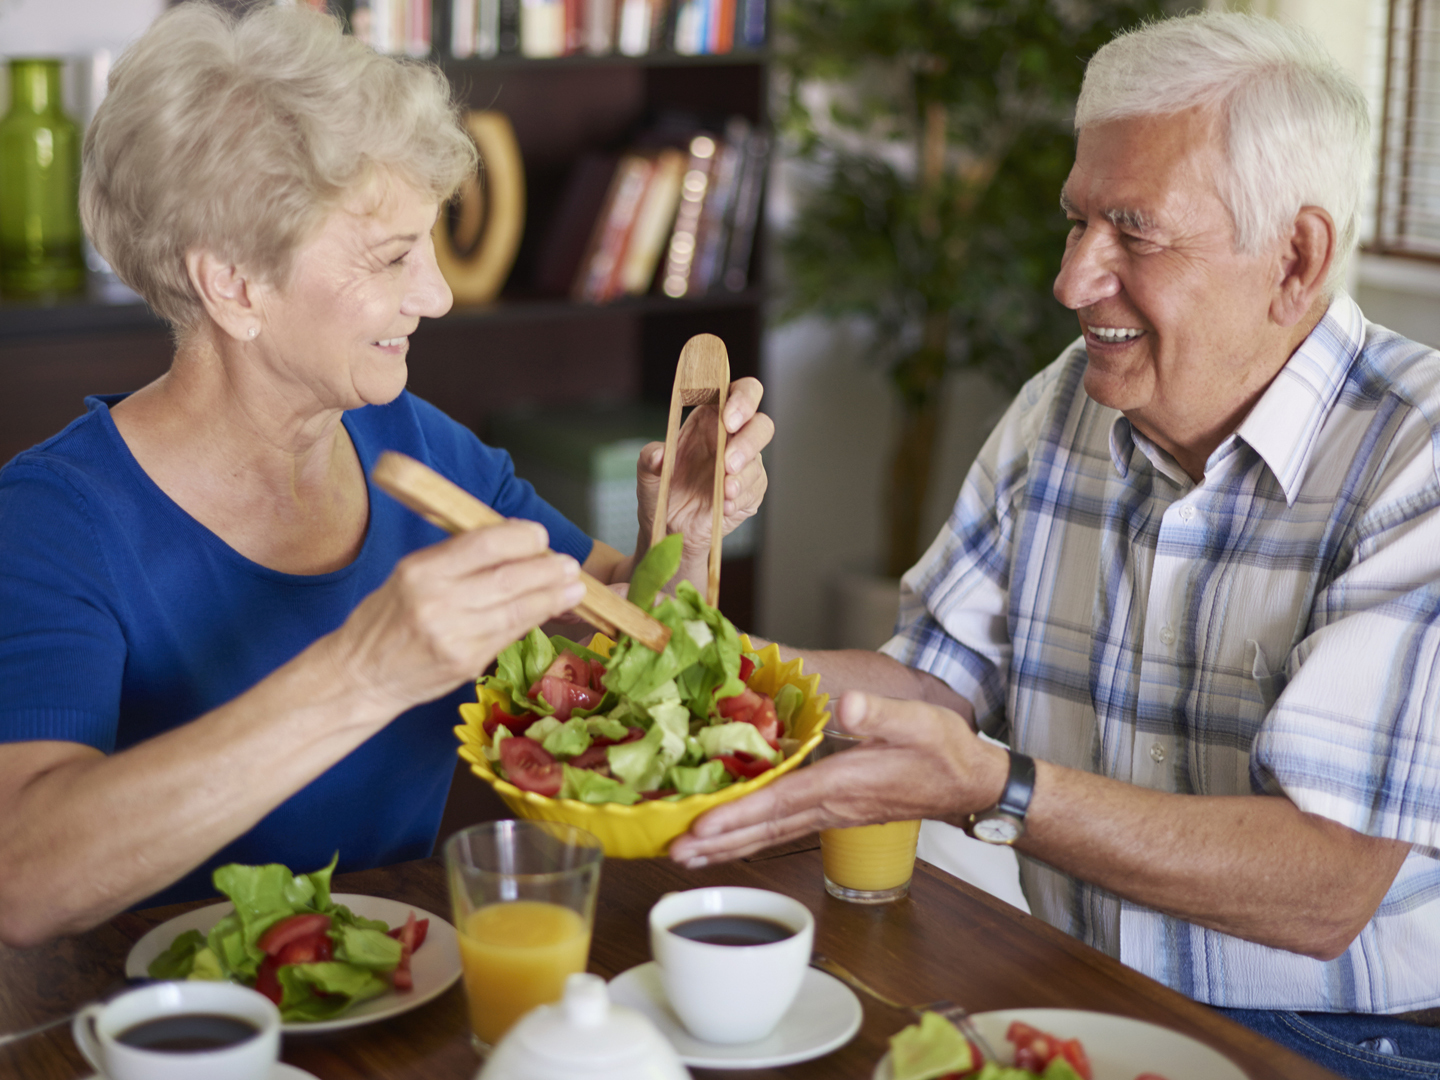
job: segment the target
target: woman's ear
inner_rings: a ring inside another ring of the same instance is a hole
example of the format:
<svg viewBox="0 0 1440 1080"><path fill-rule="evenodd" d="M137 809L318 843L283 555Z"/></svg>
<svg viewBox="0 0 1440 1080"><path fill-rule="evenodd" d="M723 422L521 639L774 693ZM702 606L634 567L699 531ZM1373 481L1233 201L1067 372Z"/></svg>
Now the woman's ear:
<svg viewBox="0 0 1440 1080"><path fill-rule="evenodd" d="M221 332L236 340L249 341L258 336L261 328L261 316L255 284L240 267L221 259L204 250L194 250L186 254L186 266L191 283L211 320Z"/></svg>
<svg viewBox="0 0 1440 1080"><path fill-rule="evenodd" d="M1280 277L1278 288L1272 300L1270 314L1276 324L1286 327L1296 326L1324 294L1328 275L1336 254L1336 229L1330 214L1321 207L1304 205L1299 211L1281 250Z"/></svg>

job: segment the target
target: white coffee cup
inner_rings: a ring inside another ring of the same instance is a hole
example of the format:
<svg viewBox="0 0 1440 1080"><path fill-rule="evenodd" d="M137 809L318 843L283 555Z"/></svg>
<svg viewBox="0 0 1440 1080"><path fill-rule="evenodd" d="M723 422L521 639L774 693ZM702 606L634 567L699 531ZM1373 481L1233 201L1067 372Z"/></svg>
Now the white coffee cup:
<svg viewBox="0 0 1440 1080"><path fill-rule="evenodd" d="M686 1028L698 1039L719 1044L755 1042L771 1033L794 1001L809 963L814 933L814 918L804 904L773 891L736 887L710 887L665 895L649 913L651 947L669 1003ZM717 916L748 916L775 922L792 931L789 937L762 944L714 944L683 937L673 928L696 919Z"/></svg>
<svg viewBox="0 0 1440 1080"><path fill-rule="evenodd" d="M103 1003L88 1005L78 1012L72 1024L73 1037L84 1058L109 1080L270 1080L279 1055L281 1020L277 1008L268 998L246 987L226 982L191 981L158 983L132 990ZM218 1016L246 1022L256 1033L238 1042L210 1049L179 1051L147 1049L120 1041L120 1037L147 1022L190 1015Z"/></svg>

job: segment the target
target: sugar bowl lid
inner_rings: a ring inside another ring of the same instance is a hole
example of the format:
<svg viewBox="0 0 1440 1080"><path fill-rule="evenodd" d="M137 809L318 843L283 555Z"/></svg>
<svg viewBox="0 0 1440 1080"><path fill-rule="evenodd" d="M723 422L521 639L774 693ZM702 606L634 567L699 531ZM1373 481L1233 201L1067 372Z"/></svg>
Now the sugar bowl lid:
<svg viewBox="0 0 1440 1080"><path fill-rule="evenodd" d="M594 974L582 973L569 975L561 1002L537 1007L520 1019L498 1044L475 1080L689 1080L690 1075L674 1050L649 1019L634 1009L612 1004L604 980Z"/></svg>

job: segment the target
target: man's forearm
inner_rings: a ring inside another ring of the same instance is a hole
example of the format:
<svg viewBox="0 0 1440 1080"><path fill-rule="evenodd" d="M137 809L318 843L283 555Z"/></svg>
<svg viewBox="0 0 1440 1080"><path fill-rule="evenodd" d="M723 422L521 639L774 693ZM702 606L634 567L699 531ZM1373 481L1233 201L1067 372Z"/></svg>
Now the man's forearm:
<svg viewBox="0 0 1440 1080"><path fill-rule="evenodd" d="M1367 837L1327 819L1303 812L1285 797L1218 797L1166 794L1038 761L1035 793L1020 850L1081 880L1089 881L1134 902L1228 934L1321 959L1337 957L1371 919L1409 851L1409 844Z"/></svg>
<svg viewBox="0 0 1440 1080"><path fill-rule="evenodd" d="M821 677L820 688L834 700L848 690L852 689L896 699L921 701L956 711L974 726L974 711L970 702L937 677L909 667L888 655L870 650L803 650L780 645L782 659L800 658L807 674L818 673ZM752 641L759 647L766 643L752 635Z"/></svg>

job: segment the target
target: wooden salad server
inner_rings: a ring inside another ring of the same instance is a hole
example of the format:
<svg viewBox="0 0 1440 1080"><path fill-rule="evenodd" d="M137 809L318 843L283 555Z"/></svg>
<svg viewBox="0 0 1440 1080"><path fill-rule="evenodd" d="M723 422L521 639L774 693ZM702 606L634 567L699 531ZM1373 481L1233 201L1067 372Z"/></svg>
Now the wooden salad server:
<svg viewBox="0 0 1440 1080"><path fill-rule="evenodd" d="M706 600L713 607L718 606L721 560L725 470L724 461L727 437L723 416L730 382L728 355L724 342L714 334L700 334L689 339L682 349L678 362L670 406L660 484L650 540L652 547L665 538L669 494L674 468L682 409L686 407L715 403L717 412L716 449L712 498L712 525L707 578Z"/></svg>
<svg viewBox="0 0 1440 1080"><path fill-rule="evenodd" d="M376 485L427 520L453 534L501 524L505 518L471 494L417 460L393 451L386 451L370 473ZM587 593L575 610L603 633L614 638L626 633L657 653L663 651L670 639L671 630L638 606L612 592L609 588L582 570L581 577Z"/></svg>

